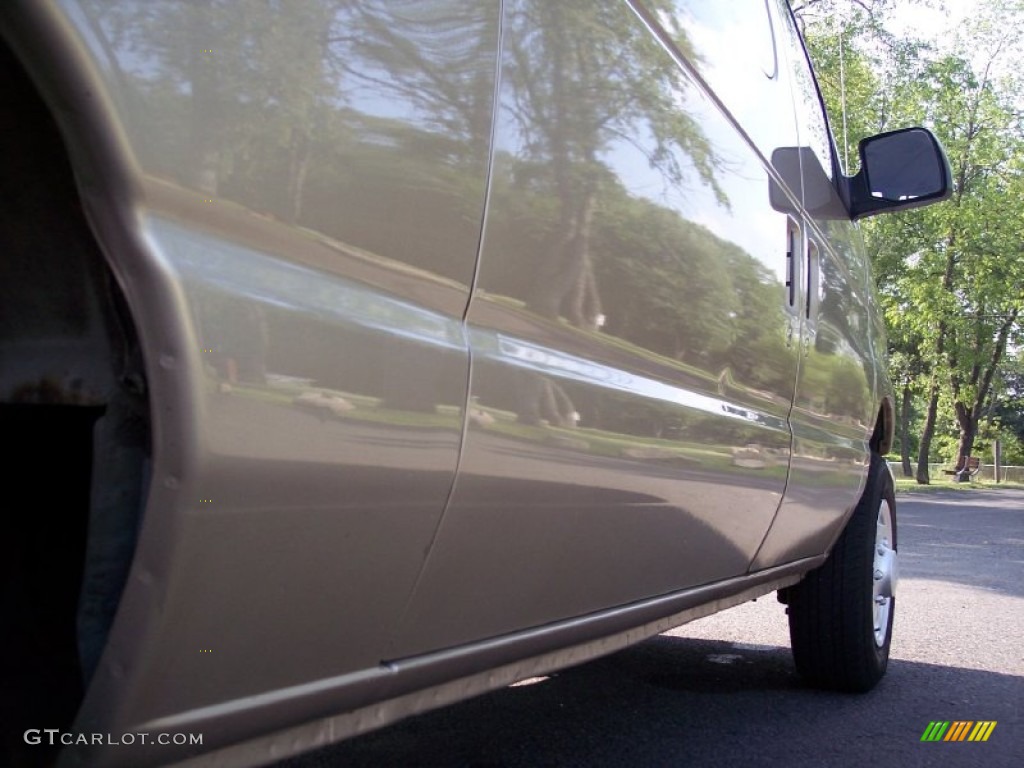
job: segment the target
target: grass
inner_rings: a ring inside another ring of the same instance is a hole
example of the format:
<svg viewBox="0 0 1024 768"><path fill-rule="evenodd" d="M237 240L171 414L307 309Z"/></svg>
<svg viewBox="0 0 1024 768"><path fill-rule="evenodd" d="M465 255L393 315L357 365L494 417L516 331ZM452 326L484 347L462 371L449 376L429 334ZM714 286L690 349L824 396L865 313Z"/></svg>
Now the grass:
<svg viewBox="0 0 1024 768"><path fill-rule="evenodd" d="M951 476L942 475L937 477L932 475L930 485L919 485L913 477L906 478L897 473L895 477L895 485L897 493L931 493L943 491L954 491L958 492L979 491L998 489L1024 489L1024 484L1013 482L1002 482L997 484L990 480L974 481L963 483L954 482Z"/></svg>

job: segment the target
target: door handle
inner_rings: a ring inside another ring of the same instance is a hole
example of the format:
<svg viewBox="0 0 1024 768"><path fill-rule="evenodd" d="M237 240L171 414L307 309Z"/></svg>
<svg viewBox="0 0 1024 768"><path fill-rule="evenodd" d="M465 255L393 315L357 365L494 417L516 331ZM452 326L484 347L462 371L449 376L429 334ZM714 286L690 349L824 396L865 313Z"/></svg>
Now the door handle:
<svg viewBox="0 0 1024 768"><path fill-rule="evenodd" d="M786 348L792 349L798 343L801 335L802 313L800 303L803 242L803 236L801 226L795 219L787 217L786 242L786 278L785 282L786 298L784 303L787 329L785 342Z"/></svg>
<svg viewBox="0 0 1024 768"><path fill-rule="evenodd" d="M817 334L818 317L820 308L821 289L820 276L820 266L821 250L813 238L808 237L806 251L806 269L805 298L803 304L803 351L805 356L809 354Z"/></svg>
<svg viewBox="0 0 1024 768"><path fill-rule="evenodd" d="M820 298L820 250L817 244L812 238L808 238L807 245L806 288L805 313L805 320L816 320L818 314Z"/></svg>
<svg viewBox="0 0 1024 768"><path fill-rule="evenodd" d="M800 275L801 260L799 256L801 249L801 230L799 224L791 218L787 218L786 273L787 307L792 313L796 313L799 295Z"/></svg>

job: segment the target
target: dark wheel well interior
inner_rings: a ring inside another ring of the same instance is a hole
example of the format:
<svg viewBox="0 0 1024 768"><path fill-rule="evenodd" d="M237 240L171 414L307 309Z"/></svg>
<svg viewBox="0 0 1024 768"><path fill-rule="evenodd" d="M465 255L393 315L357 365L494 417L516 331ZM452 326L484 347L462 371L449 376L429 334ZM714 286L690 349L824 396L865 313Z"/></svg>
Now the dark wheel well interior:
<svg viewBox="0 0 1024 768"><path fill-rule="evenodd" d="M25 728L67 728L72 722L105 643L130 566L145 493L151 450L149 402L140 349L128 306L84 215L67 153L54 118L14 55L0 42L0 70L4 78L5 107L0 114L0 260L0 434L4 435L5 528L0 540L0 608L4 629L0 634L0 754L12 765L33 765L45 760L43 746L27 752L21 737Z"/></svg>
<svg viewBox="0 0 1024 768"><path fill-rule="evenodd" d="M883 457L890 452L892 448L895 424L895 418L892 403L887 399L882 402L879 410L870 443L871 449Z"/></svg>

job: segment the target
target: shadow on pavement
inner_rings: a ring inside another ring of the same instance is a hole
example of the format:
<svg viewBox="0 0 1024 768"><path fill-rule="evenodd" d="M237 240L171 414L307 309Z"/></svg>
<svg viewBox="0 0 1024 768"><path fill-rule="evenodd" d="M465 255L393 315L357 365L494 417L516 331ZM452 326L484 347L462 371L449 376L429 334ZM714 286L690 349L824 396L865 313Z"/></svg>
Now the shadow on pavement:
<svg viewBox="0 0 1024 768"><path fill-rule="evenodd" d="M1024 766L1021 706L1024 696L1024 678L976 670L894 660L878 689L866 695L839 695L805 688L796 675L788 648L659 636L623 652L555 675L539 683L509 688L280 764L280 768L311 768L322 766L420 766L490 768L525 766L693 766L711 765L862 766L869 764L912 766ZM919 739L931 720L998 720L988 743L922 743Z"/></svg>

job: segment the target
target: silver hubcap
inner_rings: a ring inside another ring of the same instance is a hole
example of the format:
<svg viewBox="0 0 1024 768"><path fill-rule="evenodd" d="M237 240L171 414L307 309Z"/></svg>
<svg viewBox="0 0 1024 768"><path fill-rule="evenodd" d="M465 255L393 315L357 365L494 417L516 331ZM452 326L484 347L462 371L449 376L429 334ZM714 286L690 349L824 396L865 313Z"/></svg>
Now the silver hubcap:
<svg viewBox="0 0 1024 768"><path fill-rule="evenodd" d="M893 546L892 511L887 500L882 499L877 518L873 566L873 603L874 637L877 647L883 647L887 639L890 614L897 580L897 564L896 551Z"/></svg>

